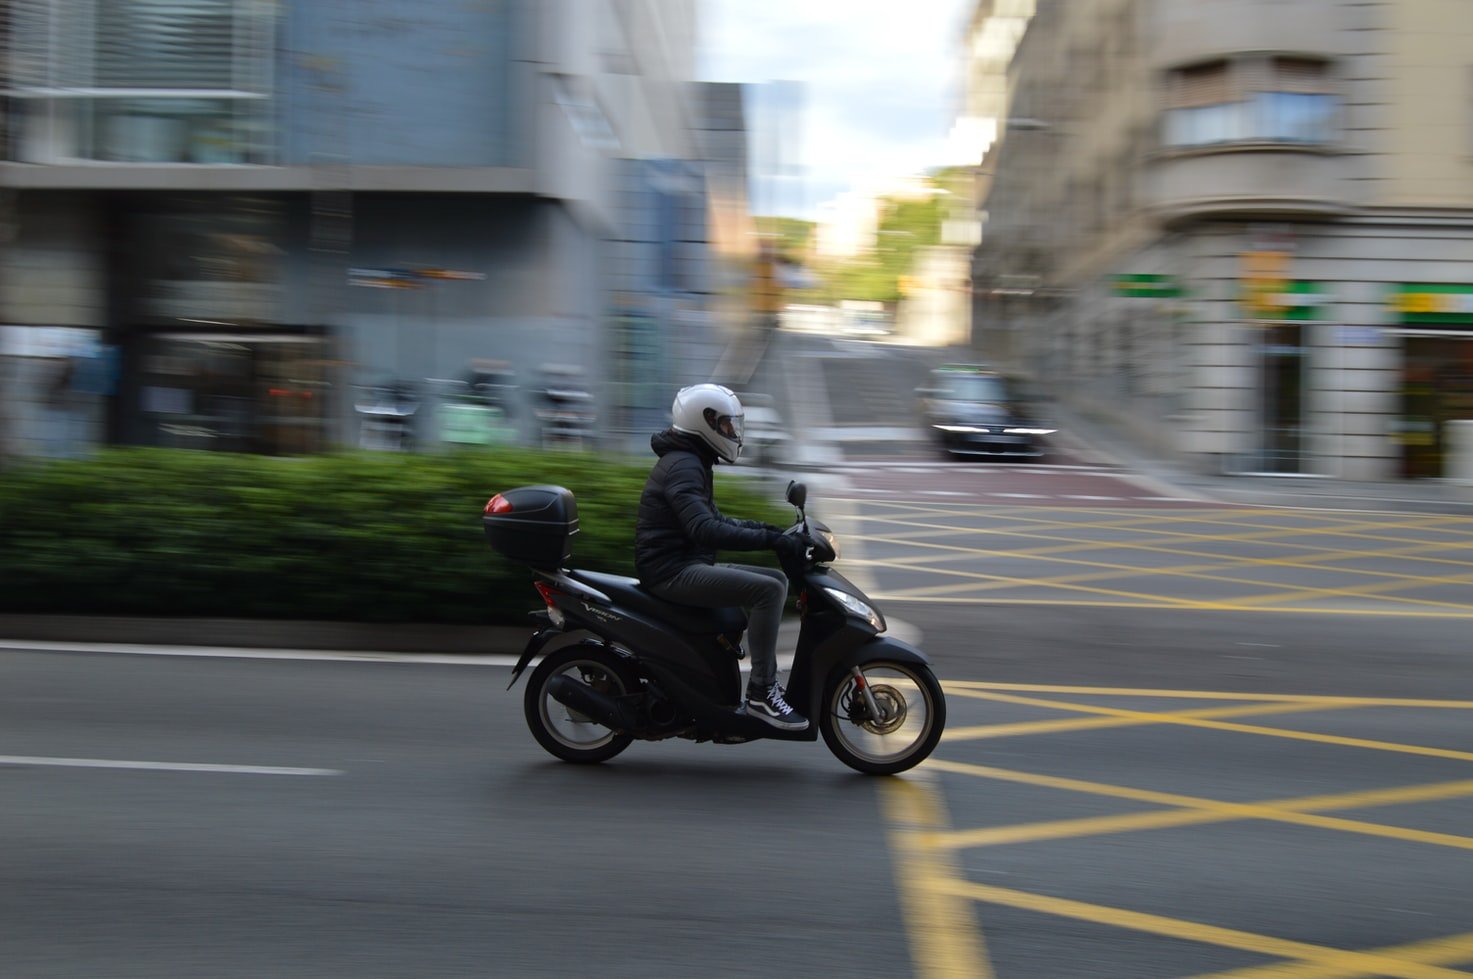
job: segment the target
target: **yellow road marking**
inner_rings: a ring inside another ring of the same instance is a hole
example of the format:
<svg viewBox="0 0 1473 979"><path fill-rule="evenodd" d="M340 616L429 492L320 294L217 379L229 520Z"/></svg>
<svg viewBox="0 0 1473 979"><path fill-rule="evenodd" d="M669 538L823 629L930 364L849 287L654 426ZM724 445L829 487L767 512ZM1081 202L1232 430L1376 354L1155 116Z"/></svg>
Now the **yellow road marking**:
<svg viewBox="0 0 1473 979"><path fill-rule="evenodd" d="M1440 709L1473 709L1473 700L1441 700L1308 694L1284 694L1220 691L1181 690L1160 688L1100 687L1072 685L1011 683L987 681L948 680L943 684L949 692L955 689L989 690L1124 697L1253 701L1290 701L1298 703L1420 707Z"/></svg>
<svg viewBox="0 0 1473 979"><path fill-rule="evenodd" d="M1085 582L1132 577L1176 577L1224 583L1242 587L1281 587L1270 595L1252 595L1226 601L1253 602L1274 600L1282 595L1310 597L1325 595L1366 593L1391 588L1468 582L1469 574L1430 577L1365 568L1327 566L1318 562L1361 558L1392 557L1473 568L1473 563L1407 556L1405 547L1393 554L1371 551L1333 551L1303 559L1214 556L1180 549L1123 542L1060 549L1062 553L1078 553L1084 550L1131 550L1207 559L1206 563L1154 567L1042 554L967 547L916 540L865 536L861 540L947 552L939 556L924 554L905 557L905 562L870 560L869 565L923 571L940 576L977 579L963 584L908 589L891 595L909 597L963 591L978 592L1020 585L1071 590ZM1295 589L1250 577L1233 577L1208 572L1272 567L1379 579L1371 585L1313 589ZM976 557L1029 559L1048 563L1089 567L1097 570L1069 575L1020 577L940 567L935 563ZM1081 590L1176 601L1168 596L1152 596L1146 593L1080 587ZM1398 601L1457 608L1473 607L1453 602L1401 597ZM920 569L911 563L928 560L934 563ZM1417 545L1417 550L1439 545Z"/></svg>
<svg viewBox="0 0 1473 979"><path fill-rule="evenodd" d="M1207 611L1243 613L1345 616L1462 620L1473 618L1473 605L1466 610L1438 611L1425 609L1312 607L1288 606L1244 606L1218 600L1190 600L1147 595L1138 596L1140 600L1114 602L1066 598L1035 599L1009 596L991 598L928 596L897 593L869 592L870 597L879 602L922 602L926 603L989 606L1022 606Z"/></svg>
<svg viewBox="0 0 1473 979"><path fill-rule="evenodd" d="M1306 511L1228 506L1207 507L1199 509L1124 507L1085 507L1031 506L984 503L922 503L861 499L846 500L870 508L862 515L867 519L895 521L906 515L966 517L984 516L1002 522L1035 525L1044 529L1110 529L1126 527L1157 528L1177 524L1259 528L1267 530L1303 530L1306 521L1323 521L1326 530L1356 531L1363 528L1432 528L1473 535L1473 517L1432 514L1412 514L1390 511ZM897 517L885 517L886 511L897 513ZM1165 528L1161 533L1176 533Z"/></svg>
<svg viewBox="0 0 1473 979"><path fill-rule="evenodd" d="M1473 761L1473 752L1379 741L1334 735L1289 730L1157 712L1141 711L1064 702L999 693L986 693L985 699L1123 718L1156 719L1161 723L1253 734L1287 739L1464 761Z"/></svg>
<svg viewBox="0 0 1473 979"><path fill-rule="evenodd" d="M926 531L897 539L880 537L873 539L897 544L926 537L963 533L994 537L1058 541L1057 545L1007 552L1023 556L1037 556L1053 553L1116 547L1200 557L1202 552L1160 546L1133 540L1101 540L1097 538L1078 538L1044 531L1107 530L1127 530L1178 543L1263 543L1279 547L1302 550L1323 550L1323 545L1292 539L1325 537L1380 541L1404 546L1429 545L1473 546L1473 541L1424 540L1388 535L1383 531L1400 530L1425 530L1447 533L1447 528L1424 517L1391 521L1365 521L1343 526L1309 527L1289 525L1248 525L1258 527L1255 531L1216 534L1186 533L1159 527L1163 522L1184 522L1182 517L1100 523L1063 523L1028 521L1018 518L1001 518L1020 527L961 527L947 523L936 523L866 515L865 522ZM1193 522L1213 524L1217 521L1198 521Z"/></svg>
<svg viewBox="0 0 1473 979"><path fill-rule="evenodd" d="M923 504L870 500L853 501L873 507L882 506L898 515L890 518L883 512L865 512L864 517L880 520L896 520L907 515L969 517L983 516L1003 522L1035 525L1049 530L1074 528L1111 529L1122 527L1159 528L1161 533L1170 534L1172 525L1191 524L1276 530L1316 529L1307 521L1321 521L1324 530L1349 532L1386 527L1415 529L1423 527L1473 535L1473 517L1381 511L1329 511L1307 512L1239 507L1212 507L1194 510L1176 508L1100 507L1017 506L952 502Z"/></svg>
<svg viewBox="0 0 1473 979"><path fill-rule="evenodd" d="M1413 578L1409 581L1393 580L1341 587L1305 588L1282 590L1266 595L1241 597L1234 600L1241 602L1286 602L1298 599L1331 596L1344 596L1365 597L1376 593L1416 587L1430 587L1442 585L1464 585L1473 580L1473 575L1465 573L1460 575ZM1383 600L1449 607L1464 607L1463 603L1402 596L1396 596Z"/></svg>
<svg viewBox="0 0 1473 979"><path fill-rule="evenodd" d="M1358 967L1350 969L1322 963L1298 962L1273 964L1198 975L1190 979L1355 979L1381 974ZM1394 957L1399 960L1436 965L1450 965L1473 960L1473 932L1372 950L1371 954Z"/></svg>
<svg viewBox="0 0 1473 979"><path fill-rule="evenodd" d="M962 533L993 537L1056 540L1060 544L1019 550L969 549L978 554L1045 558L1052 555L1104 549L1137 550L1203 559L1203 551L1152 544L1137 540L1104 540L1043 534L1041 530L1130 530L1181 543L1254 543L1319 553L1325 551L1324 545L1287 539L1301 536L1367 539L1398 544L1397 548L1374 550L1339 550L1337 558L1389 556L1467 567L1473 566L1473 561L1409 557L1403 551L1473 549L1473 541L1425 540L1414 540L1382 534L1356 533L1352 530L1430 530L1445 532L1446 528L1424 517L1411 520L1358 522L1349 526L1305 527L1262 525L1258 532L1217 534L1187 534L1158 527L1170 518L1151 519L1148 526L1135 526L1145 521L1113 521L1104 523L1032 524L1015 529L994 527L959 527L953 524L905 521L879 516L865 516L866 524L886 524L930 532L902 537L871 535L863 539L876 542L927 547L941 547L922 538Z"/></svg>
<svg viewBox="0 0 1473 979"><path fill-rule="evenodd" d="M992 846L1251 819L1264 820L1473 851L1473 838L1322 815L1316 813L1461 798L1473 795L1473 780L1468 780L1267 801L1239 803L943 760L931 759L928 768L972 776L1173 807L1167 810L991 827L927 834L927 845L948 849Z"/></svg>
<svg viewBox="0 0 1473 979"><path fill-rule="evenodd" d="M1104 729L1164 723L1160 718L1175 717L1215 718L1310 712L1349 708L1349 704L1320 704L1308 702L1277 702L1268 704L1255 704L1203 709L1191 711L1153 712L1138 718L1112 717L1073 718L964 727L947 729L943 735L943 742L983 739L1068 731ZM996 696L983 692L954 688L950 694L967 698L995 701Z"/></svg>
<svg viewBox="0 0 1473 979"><path fill-rule="evenodd" d="M947 892L981 902L1246 951L1350 969L1370 970L1372 974L1417 979L1424 977L1457 977L1467 979L1467 973L1370 952L1350 951L1179 919L952 879L937 884Z"/></svg>
<svg viewBox="0 0 1473 979"><path fill-rule="evenodd" d="M1376 570L1369 568L1328 566L1324 562L1386 557L1473 568L1473 562L1452 561L1408 556L1412 552L1435 548L1446 549L1451 545L1418 545L1384 551L1329 551L1308 555L1297 561L1282 558L1213 556L1208 563L1151 567L1105 562L1042 558L1053 563L1082 564L1103 569L1069 575L1027 579L1040 584L1074 583L1117 578L1122 570L1128 575L1151 576L1186 576L1249 585L1257 583L1267 586L1275 583L1211 574L1206 572L1266 567L1298 569L1382 579L1398 579L1416 583L1432 581L1428 576ZM870 567L880 567L912 571L934 571L939 574L961 574L935 565L972 559L978 555L970 553L940 555L918 554L886 560L868 560L856 562ZM1011 551L990 550L984 552L989 558L1030 558L1042 556ZM977 592L1006 587L1006 583L991 583L972 586ZM941 590L957 590L967 586L943 586Z"/></svg>
<svg viewBox="0 0 1473 979"><path fill-rule="evenodd" d="M914 961L919 979L990 979L994 976L971 905L957 900L941 884L957 877L948 855L920 844L922 834L943 831L948 827L944 803L938 790L922 772L909 777L884 780L880 786L881 803L890 826L890 837L895 856L894 865Z"/></svg>
<svg viewBox="0 0 1473 979"><path fill-rule="evenodd" d="M1423 586L1467 583L1473 575L1421 576L1364 568L1328 567L1314 561L1279 558L1213 558L1205 564L1152 567L1030 553L1028 559L1097 569L1072 575L1032 576L1006 575L929 565L923 568L879 560L867 562L870 566L897 567L967 580L960 584L925 586L889 592L884 597L895 600L940 598L954 592L972 593L1020 587L1076 591L1152 601L1186 607L1200 607L1203 600L1140 591L1087 586L1085 582L1126 578L1183 578L1221 583L1241 588L1278 587L1273 593L1209 600L1224 608L1260 608L1257 603L1339 595L1372 596L1375 600L1473 612L1473 604L1404 596L1382 598L1372 593ZM1378 579L1370 584L1307 589L1284 586L1250 577L1235 577L1207 572L1268 567L1308 570L1324 573ZM913 540L867 536L860 539L945 552L940 560L980 557L1021 557L1019 553ZM1114 542L1109 548L1204 558L1208 555L1179 549ZM1318 560L1348 560L1359 556L1376 557L1378 552L1330 551ZM1473 568L1473 562L1437 562ZM907 561L927 560L927 555L908 556ZM1404 560L1423 560L1398 554Z"/></svg>

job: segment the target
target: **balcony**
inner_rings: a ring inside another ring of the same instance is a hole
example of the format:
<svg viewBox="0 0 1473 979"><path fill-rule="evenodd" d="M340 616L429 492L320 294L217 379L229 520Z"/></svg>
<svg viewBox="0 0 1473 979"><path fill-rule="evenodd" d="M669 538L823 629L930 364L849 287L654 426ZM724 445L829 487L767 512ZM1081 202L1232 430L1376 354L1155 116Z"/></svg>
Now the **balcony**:
<svg viewBox="0 0 1473 979"><path fill-rule="evenodd" d="M1347 158L1334 148L1267 141L1249 141L1161 151L1147 166L1144 183L1146 207L1170 226L1200 218L1327 219L1345 215L1353 209L1346 192L1345 174Z"/></svg>

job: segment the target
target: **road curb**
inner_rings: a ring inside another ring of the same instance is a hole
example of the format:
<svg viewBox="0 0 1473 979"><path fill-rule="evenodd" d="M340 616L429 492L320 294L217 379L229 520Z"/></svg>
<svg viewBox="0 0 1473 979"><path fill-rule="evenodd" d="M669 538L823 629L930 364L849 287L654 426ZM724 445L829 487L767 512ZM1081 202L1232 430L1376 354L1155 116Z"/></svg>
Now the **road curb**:
<svg viewBox="0 0 1473 979"><path fill-rule="evenodd" d="M485 626L232 619L186 619L116 616L16 615L0 615L0 636L8 640L174 646L204 646L261 649L457 654L461 655L520 654L533 626Z"/></svg>
<svg viewBox="0 0 1473 979"><path fill-rule="evenodd" d="M176 619L139 617L17 615L0 615L0 640L12 644L29 641L62 644L302 651L341 654L414 654L468 656L520 656L535 625L529 620L527 626L476 626L229 619ZM779 658L788 661L796 644L800 619L790 615L781 624L778 645ZM888 620L888 636L914 645L920 642L920 630L902 620Z"/></svg>

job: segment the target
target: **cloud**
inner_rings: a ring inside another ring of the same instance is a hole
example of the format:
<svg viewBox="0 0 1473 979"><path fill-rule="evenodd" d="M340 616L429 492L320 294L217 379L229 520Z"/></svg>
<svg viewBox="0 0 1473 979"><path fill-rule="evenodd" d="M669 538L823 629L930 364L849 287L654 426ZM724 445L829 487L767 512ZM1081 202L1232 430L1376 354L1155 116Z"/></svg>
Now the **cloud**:
<svg viewBox="0 0 1473 979"><path fill-rule="evenodd" d="M756 83L787 79L801 83L801 132L784 132L782 153L800 156L806 182L810 184L809 208L841 191L948 163L948 136L960 108L960 63L964 23L971 6L969 0L760 0L706 0L701 9L698 59L702 79ZM771 122L759 95L749 126L759 130ZM763 132L753 132L754 145L768 140Z"/></svg>

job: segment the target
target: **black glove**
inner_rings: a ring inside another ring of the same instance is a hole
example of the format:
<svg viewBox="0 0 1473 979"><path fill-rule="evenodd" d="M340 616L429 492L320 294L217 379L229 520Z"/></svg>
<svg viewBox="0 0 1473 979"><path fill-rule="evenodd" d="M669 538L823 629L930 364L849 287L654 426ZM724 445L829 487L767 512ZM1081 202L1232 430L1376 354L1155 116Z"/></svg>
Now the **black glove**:
<svg viewBox="0 0 1473 979"><path fill-rule="evenodd" d="M799 534L780 534L775 539L772 546L777 555L781 568L792 583L800 582L807 570L807 561L806 554L808 547L806 540Z"/></svg>

